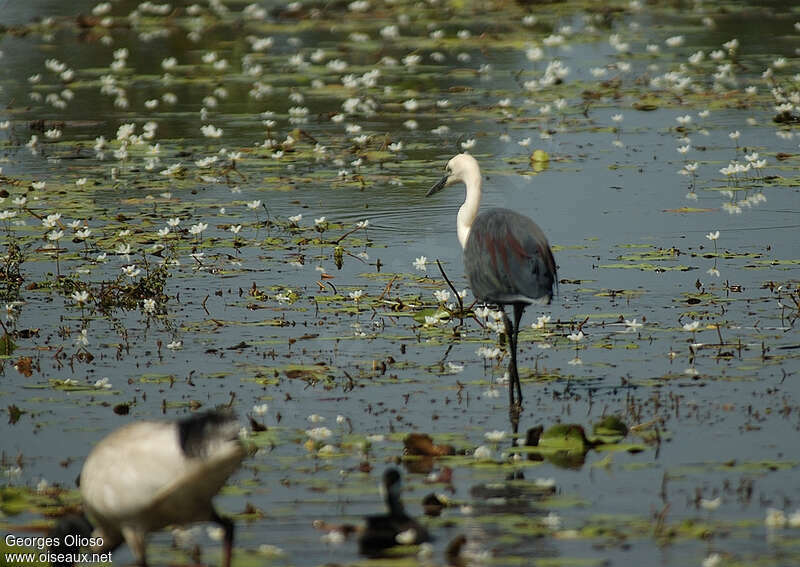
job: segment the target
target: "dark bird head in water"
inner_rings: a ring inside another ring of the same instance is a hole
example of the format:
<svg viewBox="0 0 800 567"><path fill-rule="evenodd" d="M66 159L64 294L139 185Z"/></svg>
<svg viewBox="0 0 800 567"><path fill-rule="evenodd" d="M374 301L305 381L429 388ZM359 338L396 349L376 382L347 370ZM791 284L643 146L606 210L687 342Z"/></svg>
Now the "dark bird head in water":
<svg viewBox="0 0 800 567"><path fill-rule="evenodd" d="M384 495L388 513L366 517L366 525L359 542L360 554L373 557L382 555L387 549L400 545L418 545L431 539L426 529L406 513L401 500L402 485L400 472L396 469L390 468L383 473L381 488Z"/></svg>
<svg viewBox="0 0 800 567"><path fill-rule="evenodd" d="M92 536L93 528L85 515L81 514L71 514L61 517L48 533L48 537L52 539L58 543L50 547L49 551L52 555L67 557L77 557L81 547L75 543L71 545L66 544L67 536L73 536L68 539L72 541L79 538L88 538ZM72 567L73 561L56 561L52 563L52 567Z"/></svg>

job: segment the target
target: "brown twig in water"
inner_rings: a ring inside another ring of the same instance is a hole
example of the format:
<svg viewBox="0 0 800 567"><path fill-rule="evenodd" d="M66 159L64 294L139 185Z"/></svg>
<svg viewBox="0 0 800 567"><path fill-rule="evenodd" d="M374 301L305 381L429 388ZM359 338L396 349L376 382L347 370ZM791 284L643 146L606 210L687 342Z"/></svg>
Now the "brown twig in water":
<svg viewBox="0 0 800 567"><path fill-rule="evenodd" d="M34 217L39 220L43 220L44 218L28 207L25 207L25 211L32 215Z"/></svg>
<svg viewBox="0 0 800 567"><path fill-rule="evenodd" d="M381 295L379 296L378 300L382 300L388 293L390 290L393 284L396 280L398 276L394 275L390 281L387 284Z"/></svg>
<svg viewBox="0 0 800 567"><path fill-rule="evenodd" d="M356 231L361 229L363 227L356 226L358 227L353 228L349 231L344 234L336 240L332 242L335 244L338 244L345 238Z"/></svg>
<svg viewBox="0 0 800 567"><path fill-rule="evenodd" d="M345 254L366 264L367 263L364 259L345 250Z"/></svg>
<svg viewBox="0 0 800 567"><path fill-rule="evenodd" d="M304 130L300 128L299 132L301 136L306 138L315 144L319 144L318 140L315 138L310 134Z"/></svg>
<svg viewBox="0 0 800 567"><path fill-rule="evenodd" d="M461 297L448 277L445 272L438 258L436 262L441 274L454 294L459 304L459 308L462 313L463 311L463 302Z"/></svg>

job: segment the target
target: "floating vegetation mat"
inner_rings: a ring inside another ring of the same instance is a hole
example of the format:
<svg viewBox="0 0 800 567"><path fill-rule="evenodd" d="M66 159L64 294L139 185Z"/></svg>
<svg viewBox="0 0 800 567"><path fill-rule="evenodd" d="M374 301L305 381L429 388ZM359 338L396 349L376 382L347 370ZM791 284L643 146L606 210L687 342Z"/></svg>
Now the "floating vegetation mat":
<svg viewBox="0 0 800 567"><path fill-rule="evenodd" d="M608 565L791 565L800 563L798 446L800 357L800 198L800 16L788 3L516 2L426 1L133 3L132 1L4 4L0 33L0 415L0 527L9 533L40 533L80 502L74 479L93 444L116 427L140 419L170 418L224 404L236 410L253 453L216 501L238 524L233 565L254 565L390 564L583 566ZM518 347L524 403L518 424L509 420L506 366L509 356L500 313L476 304L466 284L455 225L461 189L424 197L453 153L475 154L484 174L484 207L505 206L535 218L552 243L561 279L552 305L527 309ZM422 546L400 546L378 559L359 557L356 533L367 515L384 511L377 485L385 467L403 468L405 506L436 539ZM198 525L152 535L148 555L154 565L215 563L221 546L215 527ZM132 561L123 545L113 563Z"/></svg>

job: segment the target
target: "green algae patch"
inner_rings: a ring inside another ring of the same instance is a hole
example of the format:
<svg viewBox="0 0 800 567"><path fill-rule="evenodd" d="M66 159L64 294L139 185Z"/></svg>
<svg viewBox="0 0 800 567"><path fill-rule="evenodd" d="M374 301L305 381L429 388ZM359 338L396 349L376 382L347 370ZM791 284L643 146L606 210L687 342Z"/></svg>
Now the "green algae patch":
<svg viewBox="0 0 800 567"><path fill-rule="evenodd" d="M614 443L618 442L626 436L628 432L628 428L622 419L617 416L608 416L593 425L593 431L595 438L605 443Z"/></svg>
<svg viewBox="0 0 800 567"><path fill-rule="evenodd" d="M686 272L697 268L684 265L667 265L669 266L658 265L646 262L637 262L628 264L620 263L612 263L599 265L600 268L609 269L633 269L643 271L650 271L658 273L664 272L677 271Z"/></svg>
<svg viewBox="0 0 800 567"><path fill-rule="evenodd" d="M538 446L542 449L564 451L579 451L588 450L591 446L582 426L573 424L559 424L549 428L540 436Z"/></svg>

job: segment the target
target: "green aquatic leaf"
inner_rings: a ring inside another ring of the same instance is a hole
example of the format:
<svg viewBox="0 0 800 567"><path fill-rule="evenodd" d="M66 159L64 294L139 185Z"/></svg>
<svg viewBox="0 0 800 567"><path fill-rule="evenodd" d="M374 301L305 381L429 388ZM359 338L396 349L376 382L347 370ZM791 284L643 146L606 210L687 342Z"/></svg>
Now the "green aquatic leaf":
<svg viewBox="0 0 800 567"><path fill-rule="evenodd" d="M699 269L693 267L682 265L658 265L646 262L630 263L631 264L618 263L602 264L598 267L606 269L635 269L643 271L663 272L676 271L684 271L682 272Z"/></svg>
<svg viewBox="0 0 800 567"><path fill-rule="evenodd" d="M1 338L0 336L0 356L8 356L12 355L17 346L15 342L14 342L6 331Z"/></svg>
<svg viewBox="0 0 800 567"><path fill-rule="evenodd" d="M601 441L606 444L611 443L617 443L627 435L628 431L628 427L620 417L613 415L604 418L593 425L593 432L596 439Z"/></svg>
<svg viewBox="0 0 800 567"><path fill-rule="evenodd" d="M589 441L582 426L575 424L558 424L545 430L540 437L538 446L544 448L558 450L587 450L592 446Z"/></svg>

